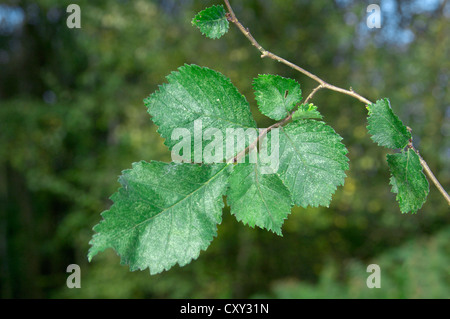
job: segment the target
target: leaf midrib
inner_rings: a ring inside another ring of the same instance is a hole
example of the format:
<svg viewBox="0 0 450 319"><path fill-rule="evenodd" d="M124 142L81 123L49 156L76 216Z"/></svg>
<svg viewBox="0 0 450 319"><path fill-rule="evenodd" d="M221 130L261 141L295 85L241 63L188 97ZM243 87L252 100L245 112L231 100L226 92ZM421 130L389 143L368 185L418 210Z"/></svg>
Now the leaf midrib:
<svg viewBox="0 0 450 319"><path fill-rule="evenodd" d="M155 215L152 216L131 227L121 231L122 232L118 233L111 237L109 237L109 240L113 241L114 240L126 233L142 225L143 224L148 222L154 218L158 217L159 216L168 210L171 209L180 203L194 195L195 193L204 187L208 184L219 175L222 171L232 164L230 163L228 164L227 164L213 176L199 187L192 192L186 195L186 196L170 206L164 209Z"/></svg>

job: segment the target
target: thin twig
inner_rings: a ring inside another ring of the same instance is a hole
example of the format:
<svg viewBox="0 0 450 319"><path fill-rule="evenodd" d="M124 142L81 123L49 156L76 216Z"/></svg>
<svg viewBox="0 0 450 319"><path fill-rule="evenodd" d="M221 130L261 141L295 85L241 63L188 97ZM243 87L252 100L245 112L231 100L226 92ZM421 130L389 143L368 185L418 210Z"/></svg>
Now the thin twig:
<svg viewBox="0 0 450 319"><path fill-rule="evenodd" d="M433 173L427 163L423 159L417 150L411 145L411 149L418 155L420 162L424 170L427 175L432 181L443 196L446 200L449 206L450 204L450 197L449 195L442 186Z"/></svg>
<svg viewBox="0 0 450 319"><path fill-rule="evenodd" d="M288 122L292 117L293 112L292 112L284 119L283 120L272 125L267 128L261 129L260 133L255 141L235 156L234 158L227 160L227 162L232 162L237 163L239 159L243 157L246 153L251 151L255 148L259 141L263 138L274 128L280 127L281 126Z"/></svg>
<svg viewBox="0 0 450 319"><path fill-rule="evenodd" d="M264 49L256 40L250 32L248 28L244 27L239 21L236 16L228 0L224 0L225 3L229 12L227 16L229 21L235 24L239 29L249 40L261 53L261 58L268 57L279 62L284 64L300 72L319 83L324 88L354 97L355 98L366 104L371 104L372 102L352 90L347 90L333 85L328 83L322 79L308 71L293 63L271 52Z"/></svg>
<svg viewBox="0 0 450 319"><path fill-rule="evenodd" d="M305 101L306 104L318 90L324 88L350 96L366 104L367 105L373 102L353 91L353 89L347 90L328 83L319 77L291 62L271 52L264 49L256 40L250 32L249 29L244 27L237 18L228 0L223 0L228 10L227 16L228 20L236 25L242 33L246 36L253 46L255 46L261 53L261 58L269 57L270 58L284 64L318 82L320 84L310 94ZM232 161L236 162L249 151L253 149L261 138L262 138L272 129L283 125L289 121L292 117L293 113L290 113L285 119L261 131L257 139L248 147L233 158ZM411 146L417 154L419 156L420 162L427 175L438 189L450 206L450 197L439 182L425 161L420 155L418 151L411 145Z"/></svg>
<svg viewBox="0 0 450 319"><path fill-rule="evenodd" d="M312 92L309 95L304 102L304 104L307 104L312 98L317 91L323 88L323 86L324 85L320 84L315 88L314 88Z"/></svg>

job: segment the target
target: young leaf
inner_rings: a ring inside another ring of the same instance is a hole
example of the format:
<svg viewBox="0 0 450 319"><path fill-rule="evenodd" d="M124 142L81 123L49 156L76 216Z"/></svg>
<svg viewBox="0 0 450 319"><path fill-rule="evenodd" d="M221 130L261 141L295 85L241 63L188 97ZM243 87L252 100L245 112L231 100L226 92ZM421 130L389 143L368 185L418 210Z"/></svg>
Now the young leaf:
<svg viewBox="0 0 450 319"><path fill-rule="evenodd" d="M391 155L387 154L387 160L391 173L390 183L392 186L392 192L397 193L396 199L399 203L400 209L403 214L409 212L416 213L418 209L420 209L426 200L429 190L429 184L423 172L418 155L411 149L404 152Z"/></svg>
<svg viewBox="0 0 450 319"><path fill-rule="evenodd" d="M227 202L231 209L231 213L236 216L237 220L252 227L256 226L270 230L281 236L281 228L285 220L291 211L292 203L291 195L289 191L276 174L264 174L261 169L261 162L251 163L247 159L246 163L241 163L236 165L229 179L229 189L227 193Z"/></svg>
<svg viewBox="0 0 450 319"><path fill-rule="evenodd" d="M160 86L158 90L143 101L153 117L153 122L160 127L158 131L165 140L165 144L172 150L173 146L179 143L178 139L172 139L172 134L177 130L185 129L190 134L191 149L194 149L196 135L199 135L200 143L201 149L192 153L192 158L200 153L199 159L208 143L201 143L202 132L206 132L208 128L217 129L221 135L223 142L223 155L222 160L227 160L225 138L227 129L234 129L253 130L256 135L256 124L250 111L249 105L244 96L240 94L230 80L220 73L205 67L200 67L196 65L186 65L179 68L177 72L172 72L167 78L169 83ZM251 142L247 139L243 149ZM237 148L233 155L241 151Z"/></svg>
<svg viewBox="0 0 450 319"><path fill-rule="evenodd" d="M331 127L320 121L305 119L307 120L293 122L280 129L279 146L280 162L278 172L281 179L290 191L295 204L304 207L311 206L316 207L320 205L328 207L333 194L338 186L343 185L346 176L345 172L349 167L346 155L347 151L344 145L340 142L342 139Z"/></svg>
<svg viewBox="0 0 450 319"><path fill-rule="evenodd" d="M389 100L386 98L382 100L378 100L375 104L368 105L369 114L367 127L369 132L372 136L372 140L379 144L381 146L394 149L400 149L407 146L411 138L411 134L396 115L392 111Z"/></svg>
<svg viewBox="0 0 450 319"><path fill-rule="evenodd" d="M296 104L301 101L302 98L300 86L295 80L286 78L276 75L271 75L263 74L254 79L253 86L257 103L260 110L263 114L275 120L280 120L286 117Z"/></svg>
<svg viewBox="0 0 450 319"><path fill-rule="evenodd" d="M192 20L192 25L197 26L204 35L212 39L217 39L221 37L226 34L229 28L229 23L226 16L226 11L222 5L215 5L198 13Z"/></svg>
<svg viewBox="0 0 450 319"><path fill-rule="evenodd" d="M119 180L122 186L111 198L114 202L109 211L102 213L104 219L93 229L98 233L93 236L88 256L89 261L99 252L111 247L119 254L122 264L129 264L132 271L149 267L152 275L167 270L177 263L182 266L197 258L201 250L205 250L216 235L217 226L221 221L222 209L224 205L222 196L226 193L228 175L232 168L232 164L199 165L184 163L138 162L134 164L132 169L124 171Z"/></svg>
<svg viewBox="0 0 450 319"><path fill-rule="evenodd" d="M318 112L317 108L318 107L311 103L308 104L304 104L300 105L297 111L295 111L292 117L293 120L310 119L322 119L322 115Z"/></svg>

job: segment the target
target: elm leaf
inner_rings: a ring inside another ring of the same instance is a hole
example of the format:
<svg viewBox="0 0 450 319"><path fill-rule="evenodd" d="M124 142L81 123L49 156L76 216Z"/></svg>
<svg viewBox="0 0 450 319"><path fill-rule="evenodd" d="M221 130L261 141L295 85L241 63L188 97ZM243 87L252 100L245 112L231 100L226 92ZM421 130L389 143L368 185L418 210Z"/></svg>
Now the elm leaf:
<svg viewBox="0 0 450 319"><path fill-rule="evenodd" d="M205 67L194 65L184 65L167 77L169 83L161 85L158 90L145 99L144 103L147 107L154 123L159 126L158 131L165 140L165 144L172 150L179 140L171 137L173 133L184 129L189 135L191 146L191 159L197 163L203 162L204 151L209 142L202 142L202 134L210 130L217 132L222 139L222 152L221 160L226 160L240 152L252 142L251 138L246 138L243 144L234 148L234 150L227 150L226 143L227 130L241 131L249 136L257 136L256 124L252 116L248 102L239 92L229 79L220 73ZM227 156L226 150L230 152Z"/></svg>
<svg viewBox="0 0 450 319"><path fill-rule="evenodd" d="M230 187L227 193L227 203L231 208L231 213L240 221L252 227L256 226L267 229L281 236L281 228L285 220L291 211L292 203L291 195L289 191L277 174L267 174L262 171L259 160L254 163L249 162L236 164L229 180Z"/></svg>
<svg viewBox="0 0 450 319"><path fill-rule="evenodd" d="M376 103L368 105L369 116L368 117L368 125L367 127L369 132L372 136L372 140L382 146L393 149L401 149L407 146L411 138L411 134L406 127L392 110L390 104L389 100L385 98L386 99L378 100Z"/></svg>
<svg viewBox="0 0 450 319"><path fill-rule="evenodd" d="M295 111L292 117L292 120L311 119L322 119L322 116L315 105L311 103L307 104L304 104L300 105L297 111Z"/></svg>
<svg viewBox="0 0 450 319"><path fill-rule="evenodd" d="M263 74L254 79L253 86L257 103L261 113L275 120L280 120L289 115L289 113L302 98L300 86L295 80L282 77L277 75Z"/></svg>
<svg viewBox="0 0 450 319"><path fill-rule="evenodd" d="M387 156L387 160L391 173L390 183L392 186L392 192L397 194L396 198L399 203L400 209L402 213L406 213L410 212L415 213L420 209L426 200L429 190L429 184L423 172L419 157L414 150L408 148L407 152L398 153L393 155L389 154Z"/></svg>
<svg viewBox="0 0 450 319"><path fill-rule="evenodd" d="M207 37L213 39L217 39L221 37L228 32L229 26L229 22L226 16L226 12L223 5L214 5L198 13L192 20L192 25L198 27L202 33Z"/></svg>
<svg viewBox="0 0 450 319"><path fill-rule="evenodd" d="M129 265L131 271L149 268L151 274L159 273L170 268L177 263L182 267L198 257L201 250L205 250L217 234L217 225L221 223L222 209L224 205L223 196L226 192L228 176L233 165L229 164L199 165L187 163L144 162L134 163L133 169L125 170L119 180L122 186L111 198L114 203L109 210L102 213L103 220L93 228L96 233L90 242L91 246L88 256L89 261L98 253L109 247L113 248L121 258L121 263Z"/></svg>
<svg viewBox="0 0 450 319"><path fill-rule="evenodd" d="M279 151L280 157L279 168L277 173L290 191L295 204L304 207L309 205L314 207L321 206L328 206L331 201L332 195L336 190L337 186L343 185L346 176L345 171L349 168L347 155L348 151L341 142L342 138L329 126L322 122L310 119L293 122L280 129L279 144Z"/></svg>

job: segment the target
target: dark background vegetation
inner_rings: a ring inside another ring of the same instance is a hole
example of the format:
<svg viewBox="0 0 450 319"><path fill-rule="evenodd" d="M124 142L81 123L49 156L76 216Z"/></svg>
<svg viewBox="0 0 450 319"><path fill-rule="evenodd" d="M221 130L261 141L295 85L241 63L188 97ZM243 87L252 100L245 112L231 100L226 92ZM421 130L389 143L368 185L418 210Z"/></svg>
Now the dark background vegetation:
<svg viewBox="0 0 450 319"><path fill-rule="evenodd" d="M326 120L342 136L349 150L350 166L345 185L338 189L329 208L295 208L283 227L283 238L260 229L251 229L236 221L226 208L216 237L207 251L189 265L151 277L147 271L129 272L111 248L99 255L89 264L86 257L93 226L100 221L100 213L112 205L108 197L118 188L117 177L134 162L155 160L170 161L170 155L141 101L165 81L165 76L185 63L207 66L225 74L248 99L259 126L263 128L272 123L258 114L251 86L252 79L260 73L274 73L300 81L305 95L317 84L280 63L259 58L259 54L233 25L229 33L220 40L207 39L191 26L191 19L199 10L221 1L129 0L90 1L9 0L0 2L0 298L246 298L251 297L310 298L450 298L450 212L444 200L432 184L428 201L416 215L401 213L390 189L385 150L372 143L366 131L366 109L362 103L331 91L321 91L313 98ZM413 131L415 144L446 189L450 189L450 60L450 2L435 0L422 1L288 0L233 0L236 14L265 48L309 70L333 84L354 90L371 100L389 96L394 110ZM382 29L368 29L366 7L371 3L381 4L383 15ZM382 289L366 288L367 264L378 263L382 271ZM82 29L68 29L66 7L73 1L81 6ZM82 267L81 289L68 289L66 267L74 263Z"/></svg>

